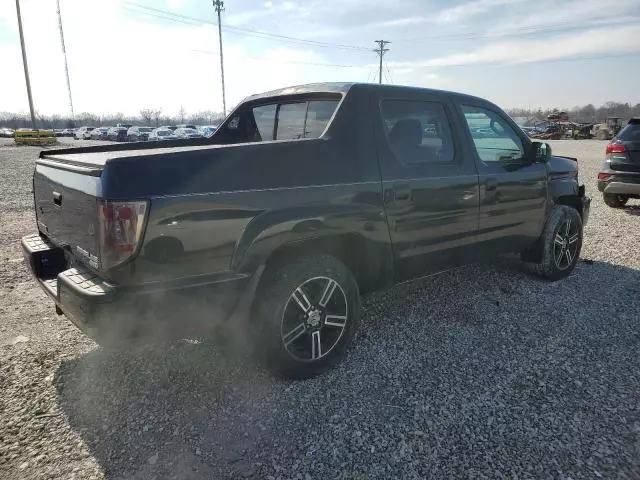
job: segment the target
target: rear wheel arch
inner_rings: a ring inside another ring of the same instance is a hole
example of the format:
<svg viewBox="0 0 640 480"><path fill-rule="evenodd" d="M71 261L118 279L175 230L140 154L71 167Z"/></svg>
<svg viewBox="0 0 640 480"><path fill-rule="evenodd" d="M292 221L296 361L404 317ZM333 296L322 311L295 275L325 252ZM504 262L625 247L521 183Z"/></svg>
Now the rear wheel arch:
<svg viewBox="0 0 640 480"><path fill-rule="evenodd" d="M376 245L371 241L356 233L343 233L345 234L323 236L303 239L283 244L272 250L265 260L265 271L261 283L268 281L268 272L277 269L279 265L308 255L330 255L344 264L350 271L354 277L361 293L370 292L382 286L392 278L390 261L384 253L384 249Z"/></svg>

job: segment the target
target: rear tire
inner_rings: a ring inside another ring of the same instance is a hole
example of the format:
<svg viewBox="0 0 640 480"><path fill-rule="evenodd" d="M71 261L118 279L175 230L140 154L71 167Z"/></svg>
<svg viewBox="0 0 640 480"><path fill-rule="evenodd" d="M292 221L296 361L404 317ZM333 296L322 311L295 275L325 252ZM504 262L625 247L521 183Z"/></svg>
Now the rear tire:
<svg viewBox="0 0 640 480"><path fill-rule="evenodd" d="M624 208L624 207L628 201L629 197L625 195L603 193L603 199L606 205L612 208Z"/></svg>
<svg viewBox="0 0 640 480"><path fill-rule="evenodd" d="M540 260L534 264L534 270L540 276L552 281L558 280L567 276L572 272L579 259L583 238L583 226L581 216L576 209L563 205L556 205L552 209L540 239L541 251Z"/></svg>
<svg viewBox="0 0 640 480"><path fill-rule="evenodd" d="M313 377L334 367L344 356L346 349L356 333L359 322L360 300L358 285L349 269L341 262L332 256L319 254L288 259L265 272L264 285L260 288L254 309L257 325L254 343L258 352L264 356L270 369L276 374L297 379Z"/></svg>

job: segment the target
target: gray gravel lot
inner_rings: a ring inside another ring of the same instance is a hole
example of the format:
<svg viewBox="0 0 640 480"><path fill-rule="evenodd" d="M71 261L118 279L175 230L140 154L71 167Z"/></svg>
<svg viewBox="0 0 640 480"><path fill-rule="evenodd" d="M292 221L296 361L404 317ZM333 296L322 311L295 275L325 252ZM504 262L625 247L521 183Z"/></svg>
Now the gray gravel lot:
<svg viewBox="0 0 640 480"><path fill-rule="evenodd" d="M593 201L581 261L572 277L553 284L531 277L516 258L504 258L450 272L366 297L360 336L339 368L313 380L292 383L270 377L243 349L186 342L158 349L118 355L105 353L60 316L25 271L18 238L34 231L30 177L38 148L12 146L0 141L0 479L46 478L189 479L229 478L370 479L413 478L640 478L640 248L640 205L633 200L624 211L607 208L596 191L595 178L603 156L605 141L552 141L554 152L579 157L582 178Z"/></svg>

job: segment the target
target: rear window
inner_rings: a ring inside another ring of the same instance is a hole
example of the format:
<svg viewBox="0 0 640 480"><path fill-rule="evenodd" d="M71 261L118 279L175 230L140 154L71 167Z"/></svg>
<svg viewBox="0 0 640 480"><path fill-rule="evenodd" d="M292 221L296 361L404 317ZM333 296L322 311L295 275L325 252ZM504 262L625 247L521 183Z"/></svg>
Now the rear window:
<svg viewBox="0 0 640 480"><path fill-rule="evenodd" d="M254 116L262 140L291 140L305 138L317 138L322 135L338 104L338 99L334 100L315 100L302 102L273 104L254 108ZM277 126L274 131L277 117Z"/></svg>
<svg viewBox="0 0 640 480"><path fill-rule="evenodd" d="M340 95L331 98L285 101L269 103L252 107L247 105L244 109L240 109L215 136L220 143L234 143L255 142L275 140L291 140L320 137L328 125L339 104Z"/></svg>
<svg viewBox="0 0 640 480"><path fill-rule="evenodd" d="M638 122L633 122L628 124L621 130L617 136L617 140L625 141L640 142L640 121Z"/></svg>

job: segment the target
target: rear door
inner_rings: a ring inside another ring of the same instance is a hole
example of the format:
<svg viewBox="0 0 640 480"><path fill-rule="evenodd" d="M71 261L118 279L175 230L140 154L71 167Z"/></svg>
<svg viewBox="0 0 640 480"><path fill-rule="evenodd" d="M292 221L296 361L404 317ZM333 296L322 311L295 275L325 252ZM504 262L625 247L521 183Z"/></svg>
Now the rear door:
<svg viewBox="0 0 640 480"><path fill-rule="evenodd" d="M616 170L630 172L636 172L640 173L640 118L636 119L631 119L627 125L621 130L612 143L625 146L625 154L618 153L610 155L610 163L611 169Z"/></svg>
<svg viewBox="0 0 640 480"><path fill-rule="evenodd" d="M396 96L391 91L381 92L375 98L375 122L377 147L382 177L384 201L394 254L396 280L408 279L443 269L453 265L465 263L474 258L474 249L478 225L478 176L475 165L459 148L459 134L461 126L452 114L452 107L446 96L402 91Z"/></svg>
<svg viewBox="0 0 640 480"><path fill-rule="evenodd" d="M547 165L542 163L532 163L525 158L525 150L529 144L524 135L506 115L489 104L474 102L470 100L458 104L459 112L466 125L465 132L472 147L471 155L478 168L480 189L480 216L478 238L478 253L481 257L510 252L518 252L527 248L539 237L545 224L547 207Z"/></svg>

